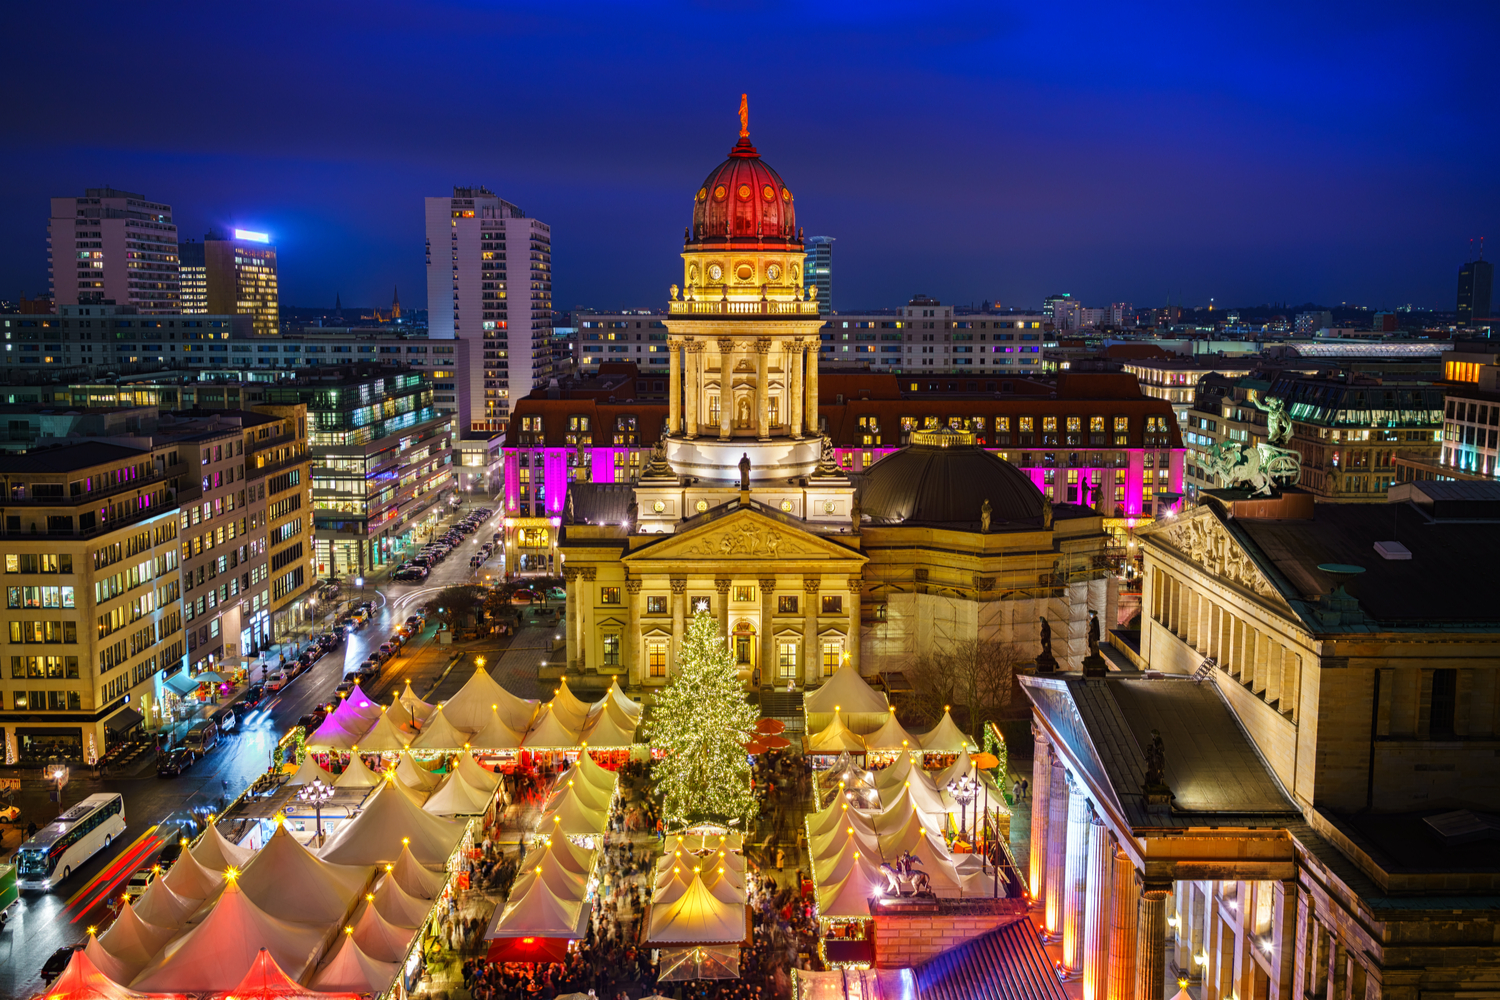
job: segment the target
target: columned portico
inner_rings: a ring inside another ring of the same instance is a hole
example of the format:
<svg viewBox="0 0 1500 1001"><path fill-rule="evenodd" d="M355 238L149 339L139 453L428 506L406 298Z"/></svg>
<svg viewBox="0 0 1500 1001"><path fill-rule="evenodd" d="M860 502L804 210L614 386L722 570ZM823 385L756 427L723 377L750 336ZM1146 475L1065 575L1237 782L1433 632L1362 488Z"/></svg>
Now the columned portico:
<svg viewBox="0 0 1500 1001"><path fill-rule="evenodd" d="M804 602L803 657L803 685L810 687L817 684L820 674L820 642L818 634L818 604L821 582L819 577L805 577L803 581Z"/></svg>
<svg viewBox="0 0 1500 1001"><path fill-rule="evenodd" d="M1032 731L1034 740L1033 773L1030 785L1031 809L1031 821L1029 843L1030 867L1029 878L1032 908L1045 907L1046 891L1047 859L1049 840L1050 797L1052 770L1050 763L1052 754L1051 743L1044 730L1033 720Z"/></svg>
<svg viewBox="0 0 1500 1001"><path fill-rule="evenodd" d="M1047 869L1044 923L1044 934L1050 940L1059 941L1064 933L1064 917L1066 878L1065 873L1067 851L1070 786L1067 771L1060 758L1054 752L1050 761Z"/></svg>
<svg viewBox="0 0 1500 1001"><path fill-rule="evenodd" d="M1075 978L1083 972L1082 948L1086 870L1091 810L1082 782L1066 771L1068 792L1068 811L1063 886L1062 950L1064 967L1068 977Z"/></svg>
<svg viewBox="0 0 1500 1001"><path fill-rule="evenodd" d="M1143 999L1165 999L1165 977L1166 901L1172 890L1172 883L1138 881L1136 979L1133 997Z"/></svg>
<svg viewBox="0 0 1500 1001"><path fill-rule="evenodd" d="M1084 912L1082 946L1083 1001L1100 1001L1108 997L1111 934L1112 862L1113 850L1108 829L1103 819L1089 806L1087 858L1084 875Z"/></svg>
<svg viewBox="0 0 1500 1001"><path fill-rule="evenodd" d="M1108 997L1118 999L1131 997L1135 987L1135 969L1138 911L1136 900L1136 872L1129 853L1112 837L1113 851L1111 881L1112 885L1110 906L1111 920Z"/></svg>
<svg viewBox="0 0 1500 1001"><path fill-rule="evenodd" d="M625 664L628 682L632 686L639 686L641 678L639 655L640 642L639 605L643 582L637 578L632 578L625 581L628 629L622 643L624 650Z"/></svg>

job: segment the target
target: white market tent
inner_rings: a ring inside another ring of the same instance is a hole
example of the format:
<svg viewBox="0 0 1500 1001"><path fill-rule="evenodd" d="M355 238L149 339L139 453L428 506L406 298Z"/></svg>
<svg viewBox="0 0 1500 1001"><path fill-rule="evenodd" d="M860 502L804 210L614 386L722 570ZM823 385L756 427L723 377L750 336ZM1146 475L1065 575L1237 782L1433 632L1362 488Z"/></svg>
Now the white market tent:
<svg viewBox="0 0 1500 1001"><path fill-rule="evenodd" d="M353 930L352 937L361 950L372 958L382 962L398 962L403 958L412 939L416 934L415 930L398 927L387 920L375 909L371 901L367 899L361 903L352 925Z"/></svg>
<svg viewBox="0 0 1500 1001"><path fill-rule="evenodd" d="M327 934L322 926L290 922L264 912L232 880L202 922L170 944L130 985L133 989L158 993L194 993L229 992L236 987L263 947L293 979L302 980L322 952Z"/></svg>
<svg viewBox="0 0 1500 1001"><path fill-rule="evenodd" d="M46 997L59 998L85 998L108 999L112 1001L126 1001L143 998L148 995L132 991L100 970L89 957L87 948L74 951L67 965L57 979L49 985Z"/></svg>
<svg viewBox="0 0 1500 1001"><path fill-rule="evenodd" d="M875 732L884 724L889 714L889 706L885 695L872 688L851 664L845 662L822 686L806 695L804 701L807 732L816 732L827 726L837 711L846 715L849 728L859 734Z"/></svg>
<svg viewBox="0 0 1500 1001"><path fill-rule="evenodd" d="M934 784L937 789L942 790L955 780L965 775L973 775L974 767L971 758L967 750L961 749L952 764L938 772L934 777Z"/></svg>
<svg viewBox="0 0 1500 1001"><path fill-rule="evenodd" d="M485 814L494 798L493 793L474 787L459 771L452 771L445 777L423 805L424 811L441 816L474 815Z"/></svg>
<svg viewBox="0 0 1500 1001"><path fill-rule="evenodd" d="M403 845L402 853L394 864L387 863L389 873L408 894L427 900L436 899L446 882L446 875L442 872L425 867L418 863L412 855L408 845Z"/></svg>
<svg viewBox="0 0 1500 1001"><path fill-rule="evenodd" d="M901 726L893 711L880 728L865 736L865 747L869 750L905 750L914 751L922 749L920 741Z"/></svg>
<svg viewBox="0 0 1500 1001"><path fill-rule="evenodd" d="M722 901L707 889L699 873L693 873L687 888L677 899L668 904L652 903L644 943L653 946L670 945L739 943L747 939L746 906Z"/></svg>
<svg viewBox="0 0 1500 1001"><path fill-rule="evenodd" d="M410 745L413 749L426 750L444 750L449 751L463 748L468 745L471 733L460 730L449 721L443 708L438 708L424 721L420 731Z"/></svg>
<svg viewBox="0 0 1500 1001"><path fill-rule="evenodd" d="M204 901L178 895L167 886L164 879L155 879L134 902L134 910L146 923L178 930Z"/></svg>
<svg viewBox="0 0 1500 1001"><path fill-rule="evenodd" d="M411 853L418 863L434 867L445 866L465 831L465 824L444 820L426 812L406 793L388 782L373 794L359 814L341 826L330 836L319 854L326 861L350 865L381 865L395 862L402 853L403 844L409 842Z"/></svg>
<svg viewBox="0 0 1500 1001"><path fill-rule="evenodd" d="M437 708L435 704L426 702L416 695L412 688L411 681L407 679L402 693L398 699L407 709L410 715L419 721L428 719Z"/></svg>
<svg viewBox="0 0 1500 1001"><path fill-rule="evenodd" d="M519 748L522 744L525 731L513 729L501 716L497 708L492 708L486 720L469 741L471 747L480 750L507 750Z"/></svg>
<svg viewBox="0 0 1500 1001"><path fill-rule="evenodd" d="M841 880L833 884L821 883L818 889L818 915L823 918L869 918L869 899L883 891L887 883L875 868L867 866L856 866Z"/></svg>
<svg viewBox="0 0 1500 1001"><path fill-rule="evenodd" d="M492 712L503 698L515 698L482 669L476 667L475 671L460 689L442 705L443 712L451 723L460 730L479 731L487 722Z"/></svg>
<svg viewBox="0 0 1500 1001"><path fill-rule="evenodd" d="M576 845L567 837L546 837L543 842L560 864L569 871L587 876L592 873L598 852L588 850Z"/></svg>
<svg viewBox="0 0 1500 1001"><path fill-rule="evenodd" d="M400 702L394 702L391 709L381 716L367 733L362 736L358 742L358 749L367 753L386 752L397 752L403 750L412 741L412 734L401 729L393 719L406 716L405 708L399 708Z"/></svg>
<svg viewBox="0 0 1500 1001"><path fill-rule="evenodd" d="M972 739L962 733L953 722L950 712L945 710L942 720L933 730L917 735L922 744L923 749L927 751L956 753L976 746Z"/></svg>
<svg viewBox="0 0 1500 1001"><path fill-rule="evenodd" d="M395 770L398 779L409 788L425 793L434 790L442 782L443 776L434 773L414 759L408 749L400 754Z"/></svg>
<svg viewBox="0 0 1500 1001"><path fill-rule="evenodd" d="M559 776L555 782L543 807L544 811L552 809L554 802L560 802L560 797L567 795L571 791L585 805L592 809L607 810L613 798L613 789L602 789L578 774L576 768L571 768Z"/></svg>
<svg viewBox="0 0 1500 1001"><path fill-rule="evenodd" d="M610 687L605 696L591 706L591 712L596 712L604 707L606 703L610 703L622 711L634 722L638 724L643 712L643 706L630 699L619 686L617 678L612 678Z"/></svg>
<svg viewBox="0 0 1500 1001"><path fill-rule="evenodd" d="M580 938L589 913L580 901L563 898L554 893L545 880L538 879L531 882L524 893L513 893L504 908L497 910L495 919L486 933L485 939L505 937L526 937L573 939Z"/></svg>
<svg viewBox="0 0 1500 1001"><path fill-rule="evenodd" d="M912 761L912 755L900 755L890 766L874 771L874 785L883 796L888 792L895 795L907 781L915 780L925 782L935 793L938 789L929 774Z"/></svg>
<svg viewBox="0 0 1500 1001"><path fill-rule="evenodd" d="M353 903L369 884L374 873L374 867L336 864L321 860L289 833L284 825L278 824L272 835L240 874L238 881L241 891L262 909L271 914L296 916L299 920L324 924L341 921L349 912Z"/></svg>
<svg viewBox="0 0 1500 1001"><path fill-rule="evenodd" d="M864 858L878 862L880 858L878 835L864 832L851 825L836 829L826 834L811 836L808 842L809 853L815 868L820 864L834 860L849 852L859 852Z"/></svg>
<svg viewBox="0 0 1500 1001"><path fill-rule="evenodd" d="M98 939L99 948L108 952L112 958L130 968L129 974L122 982L132 979L160 950L176 933L173 929L150 924L142 920L130 903L126 902L113 923Z"/></svg>
<svg viewBox="0 0 1500 1001"><path fill-rule="evenodd" d="M124 984L130 982L150 958L149 954L138 962L132 962L117 956L105 949L91 932L82 951L99 971L112 982Z"/></svg>
<svg viewBox="0 0 1500 1001"><path fill-rule="evenodd" d="M286 785L294 786L310 784L317 779L330 786L334 785L336 777L332 772L324 769L313 755L309 754L288 781Z"/></svg>
<svg viewBox="0 0 1500 1001"><path fill-rule="evenodd" d="M715 896L726 903L745 905L748 899L748 891L742 874L727 864L703 869L700 875L704 887Z"/></svg>
<svg viewBox="0 0 1500 1001"><path fill-rule="evenodd" d="M568 835L577 836L602 834L607 824L607 810L591 806L583 801L578 794L576 787L570 787L564 791L555 794L549 799L536 829L544 835Z"/></svg>
<svg viewBox="0 0 1500 1001"><path fill-rule="evenodd" d="M225 882L224 873L206 868L189 852L183 852L161 880L172 891L182 897L199 901L208 900L219 893Z"/></svg>
<svg viewBox="0 0 1500 1001"><path fill-rule="evenodd" d="M828 834L836 830L851 826L867 834L874 835L875 831L874 826L867 811L835 798L823 810L808 816L807 825L809 837Z"/></svg>
<svg viewBox="0 0 1500 1001"><path fill-rule="evenodd" d="M843 712L827 714L828 722L822 729L806 738L806 752L818 754L831 754L845 752L859 753L865 751L865 743L862 737L847 727L843 721Z"/></svg>
<svg viewBox="0 0 1500 1001"><path fill-rule="evenodd" d="M591 704L581 700L572 692L565 676L559 679L559 683L552 700L548 703L570 729L582 729L590 713Z"/></svg>
<svg viewBox="0 0 1500 1001"><path fill-rule="evenodd" d="M471 785L493 795L499 788L501 783L501 775L482 766L474 759L470 751L466 750L457 757L454 770L459 774Z"/></svg>
<svg viewBox="0 0 1500 1001"><path fill-rule="evenodd" d="M566 724L552 704L548 704L539 713L531 729L522 740L522 748L570 748L578 746L580 738L580 730L584 720L580 718L578 726L571 727Z"/></svg>
<svg viewBox="0 0 1500 1001"><path fill-rule="evenodd" d="M423 923L432 907L432 902L409 894L387 873L380 880L372 896L371 902L382 917L397 927L415 929Z"/></svg>
<svg viewBox="0 0 1500 1001"><path fill-rule="evenodd" d="M588 873L577 873L565 865L551 847L552 842L547 842L530 852L523 861L511 892L514 896L524 894L530 887L531 883L539 879L545 882L555 895L562 900L583 900L587 894Z"/></svg>
<svg viewBox="0 0 1500 1001"><path fill-rule="evenodd" d="M599 765L588 751L584 750L580 754L572 769L599 788L613 792L618 780L618 775L614 772Z"/></svg>
<svg viewBox="0 0 1500 1001"><path fill-rule="evenodd" d="M197 861L206 868L213 871L222 872L232 867L242 869L254 854L254 850L233 844L220 833L215 824L209 823L203 836L190 851Z"/></svg>
<svg viewBox="0 0 1500 1001"><path fill-rule="evenodd" d="M363 952L355 941L351 929L344 937L336 952L317 972L309 985L316 990L348 996L379 995L386 991L394 981L399 967L396 962L381 962Z"/></svg>
<svg viewBox="0 0 1500 1001"><path fill-rule="evenodd" d="M638 720L631 717L622 709L613 702L606 700L604 706L592 716L582 735L582 742L590 747L603 748L624 748L634 744Z"/></svg>
<svg viewBox="0 0 1500 1001"><path fill-rule="evenodd" d="M333 779L332 784L335 788L348 790L369 789L379 786L384 780L382 776L368 767L359 753L352 753L348 764L340 774Z"/></svg>

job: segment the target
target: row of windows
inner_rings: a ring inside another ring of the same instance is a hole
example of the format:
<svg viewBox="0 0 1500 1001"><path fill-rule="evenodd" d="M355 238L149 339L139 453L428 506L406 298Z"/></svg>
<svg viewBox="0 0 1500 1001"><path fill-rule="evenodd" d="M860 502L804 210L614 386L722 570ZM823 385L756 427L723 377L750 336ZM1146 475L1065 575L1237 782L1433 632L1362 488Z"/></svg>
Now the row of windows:
<svg viewBox="0 0 1500 1001"><path fill-rule="evenodd" d="M35 655L37 656L14 656L10 657L12 678L32 678L75 679L79 678L79 660L77 656Z"/></svg>
<svg viewBox="0 0 1500 1001"><path fill-rule="evenodd" d="M757 587L753 585L734 585L731 590L731 601L754 603L757 599ZM669 614L669 598L663 595L648 595L646 599L646 614ZM796 595L778 595L777 600L777 614L799 614L800 598ZM821 595L821 614L843 614L843 595ZM605 586L600 588L600 603L607 605L621 605L621 587ZM712 609L712 599L706 595L696 595L688 598L688 608L695 611L701 609L707 611Z"/></svg>
<svg viewBox="0 0 1500 1001"><path fill-rule="evenodd" d="M791 640L776 642L776 677L781 680L795 680L798 676L798 641ZM822 677L831 677L844 660L843 640L828 640L821 643L819 651ZM667 671L668 644L664 642L648 642L646 649L647 676L658 678L666 677ZM753 664L755 637L737 634L732 640L737 664L746 665ZM618 666L620 662L621 636L612 632L603 636L603 657L606 666Z"/></svg>

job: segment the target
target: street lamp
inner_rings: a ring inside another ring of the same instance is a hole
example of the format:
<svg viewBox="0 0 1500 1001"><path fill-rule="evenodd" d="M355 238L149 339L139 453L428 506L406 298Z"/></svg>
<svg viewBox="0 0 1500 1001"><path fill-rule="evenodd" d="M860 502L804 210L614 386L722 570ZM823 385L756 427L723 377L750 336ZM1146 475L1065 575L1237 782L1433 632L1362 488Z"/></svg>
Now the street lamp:
<svg viewBox="0 0 1500 1001"><path fill-rule="evenodd" d="M949 791L960 804L961 808L961 815L960 834L967 832L967 806L975 797L978 791L978 783L971 775L963 774L950 781L947 787Z"/></svg>
<svg viewBox="0 0 1500 1001"><path fill-rule="evenodd" d="M54 798L61 809L63 790L69 779L69 769L63 761L55 761L46 768L44 776L47 782L55 783L56 787Z"/></svg>
<svg viewBox="0 0 1500 1001"><path fill-rule="evenodd" d="M321 848L322 842L321 819L321 808L334 794L334 787L324 783L321 778L314 778L312 782L306 785L298 792L297 797L299 801L312 805L315 810L315 831Z"/></svg>

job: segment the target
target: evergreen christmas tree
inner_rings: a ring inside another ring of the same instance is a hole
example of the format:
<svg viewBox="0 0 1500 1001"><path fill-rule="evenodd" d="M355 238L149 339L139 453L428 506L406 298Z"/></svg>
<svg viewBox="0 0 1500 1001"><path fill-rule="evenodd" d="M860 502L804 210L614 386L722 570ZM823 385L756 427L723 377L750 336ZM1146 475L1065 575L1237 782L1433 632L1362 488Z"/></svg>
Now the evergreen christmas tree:
<svg viewBox="0 0 1500 1001"><path fill-rule="evenodd" d="M653 746L666 754L654 767L654 782L663 799L663 818L670 827L701 822L728 823L735 820L747 823L757 808L750 788L748 755L743 745L751 739L760 711L746 700L733 655L713 616L701 608L694 612L675 672L657 699L647 733Z"/></svg>

